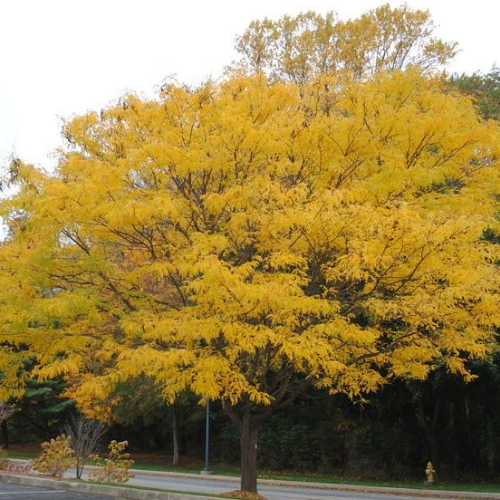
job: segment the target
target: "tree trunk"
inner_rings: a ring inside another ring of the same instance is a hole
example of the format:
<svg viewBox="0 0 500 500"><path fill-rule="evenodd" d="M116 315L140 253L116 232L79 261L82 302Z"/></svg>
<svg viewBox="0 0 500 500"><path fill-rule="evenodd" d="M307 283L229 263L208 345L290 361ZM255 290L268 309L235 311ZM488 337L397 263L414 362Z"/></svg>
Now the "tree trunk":
<svg viewBox="0 0 500 500"><path fill-rule="evenodd" d="M9 449L9 438L7 422L5 419L1 424L2 436L3 444L3 448L7 450Z"/></svg>
<svg viewBox="0 0 500 500"><path fill-rule="evenodd" d="M178 426L177 415L175 406L172 406L172 429L173 449L173 453L172 466L179 466L179 445Z"/></svg>
<svg viewBox="0 0 500 500"><path fill-rule="evenodd" d="M80 458L77 454L76 459L76 477L77 479L81 479L82 477L84 466L84 460L81 456Z"/></svg>
<svg viewBox="0 0 500 500"><path fill-rule="evenodd" d="M289 382L292 372L290 372L290 377L286 376L282 377L282 386L278 385L278 390L269 392L274 395L273 403L268 406L260 406L251 402L245 397L243 401L238 405L233 406L227 401L224 407L233 423L237 426L240 432L241 464L241 491L252 493L257 493L257 449L258 435L261 424L272 414L290 406L300 392L296 386L293 391L287 393L290 387ZM301 390L306 390L310 385L303 385Z"/></svg>
<svg viewBox="0 0 500 500"><path fill-rule="evenodd" d="M452 464L451 465L452 473L455 475L459 472L459 460L458 441L456 427L456 410L454 402L450 401L448 405L448 425L449 449L450 449L448 462ZM464 440L465 436L462 436L461 439Z"/></svg>
<svg viewBox="0 0 500 500"><path fill-rule="evenodd" d="M243 414L243 416L240 427L241 461L241 490L244 491L255 493L257 492L257 444L259 427L257 422L251 419L250 413L247 409Z"/></svg>
<svg viewBox="0 0 500 500"><path fill-rule="evenodd" d="M427 442L429 455L435 469L438 470L440 464L439 460L438 445L435 430L440 407L440 399L438 399L434 405L434 409L432 421L430 422L426 415L423 401L419 398L417 405L417 418L424 432L425 438Z"/></svg>

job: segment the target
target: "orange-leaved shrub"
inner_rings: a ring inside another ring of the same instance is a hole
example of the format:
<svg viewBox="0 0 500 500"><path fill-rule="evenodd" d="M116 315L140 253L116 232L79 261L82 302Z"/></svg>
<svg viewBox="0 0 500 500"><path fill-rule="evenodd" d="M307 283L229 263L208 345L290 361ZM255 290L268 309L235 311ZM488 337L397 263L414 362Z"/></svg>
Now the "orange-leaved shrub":
<svg viewBox="0 0 500 500"><path fill-rule="evenodd" d="M134 463L129 453L125 452L125 449L128 445L128 441L117 442L116 439L110 442L108 449L108 458L102 458L98 455L94 455L93 458L99 467L90 473L90 479L99 482L109 482L124 483L134 476L129 470L129 469Z"/></svg>
<svg viewBox="0 0 500 500"><path fill-rule="evenodd" d="M61 478L70 467L74 466L76 462L74 450L71 449L70 442L70 437L66 437L64 434L41 444L42 452L40 456L30 462L32 468L38 471L56 478Z"/></svg>

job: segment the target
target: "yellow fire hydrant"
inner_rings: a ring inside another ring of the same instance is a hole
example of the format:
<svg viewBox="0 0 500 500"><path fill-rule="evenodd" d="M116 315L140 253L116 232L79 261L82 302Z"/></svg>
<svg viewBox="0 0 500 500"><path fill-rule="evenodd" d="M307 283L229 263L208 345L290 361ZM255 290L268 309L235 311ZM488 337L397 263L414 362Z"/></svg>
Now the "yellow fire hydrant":
<svg viewBox="0 0 500 500"><path fill-rule="evenodd" d="M426 467L425 472L427 479L426 484L434 484L435 478L435 471L434 469L431 461L429 461Z"/></svg>

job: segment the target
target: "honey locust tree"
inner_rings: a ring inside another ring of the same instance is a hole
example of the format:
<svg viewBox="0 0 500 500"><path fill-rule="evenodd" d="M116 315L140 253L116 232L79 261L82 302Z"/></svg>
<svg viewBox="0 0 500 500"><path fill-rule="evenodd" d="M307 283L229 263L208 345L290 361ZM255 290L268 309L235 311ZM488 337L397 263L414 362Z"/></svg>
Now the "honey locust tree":
<svg viewBox="0 0 500 500"><path fill-rule="evenodd" d="M456 43L445 42L434 36L435 26L428 11L412 10L406 5L394 9L385 4L362 15L356 19L341 21L333 11L324 16L311 12L302 13L294 17L287 15L275 21L268 19L253 21L237 40L236 48L242 58L237 63L252 72L263 71L275 80L292 82L300 85L319 75L334 75L346 71L360 80L381 70L400 70L409 66L418 66L427 71L439 69L456 54Z"/></svg>
<svg viewBox="0 0 500 500"><path fill-rule="evenodd" d="M483 230L496 224L499 134L497 126L479 120L469 98L444 92L440 82L411 71L379 74L365 83L324 78L299 88L296 84L269 83L264 76L234 77L193 90L170 84L156 100L146 101L130 95L114 106L76 118L64 128L69 145L52 176L17 161L10 172L19 190L2 204L9 235L1 250L2 356L3 383L17 391L20 358L28 355L37 362L38 377L64 376L70 393L91 416L106 413L106 399L117 383L139 375L154 379L168 402L187 387L201 398L220 399L241 434L241 490L256 491L256 447L259 428L270 414L286 406L311 385L359 398L395 377L425 378L438 365L470 379L466 360L486 355L499 319L497 247L479 238Z"/></svg>

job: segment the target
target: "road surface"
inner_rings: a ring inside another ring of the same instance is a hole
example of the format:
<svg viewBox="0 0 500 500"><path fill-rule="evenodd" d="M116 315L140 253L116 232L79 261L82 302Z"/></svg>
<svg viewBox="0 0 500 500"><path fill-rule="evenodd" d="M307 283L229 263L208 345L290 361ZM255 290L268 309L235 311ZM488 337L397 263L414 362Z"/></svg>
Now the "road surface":
<svg viewBox="0 0 500 500"><path fill-rule="evenodd" d="M386 494L358 491L344 491L311 486L305 487L294 485L285 486L266 484L260 484L258 488L259 493L270 500L325 500L329 499L336 500L395 500L399 499L410 500L423 500L417 493L413 496L394 493ZM239 489L239 478L217 479L202 475L198 476L194 475L187 477L180 475L159 475L143 474L139 471L134 470L135 477L129 480L128 484L133 485L204 494L219 494ZM429 500L437 500L438 497L425 497Z"/></svg>
<svg viewBox="0 0 500 500"><path fill-rule="evenodd" d="M64 490L58 490L13 484L0 483L0 500L110 500L112 497L80 493Z"/></svg>
<svg viewBox="0 0 500 500"><path fill-rule="evenodd" d="M198 478L172 476L168 477L154 476L146 476L138 474L135 477L129 480L128 484L140 486L145 486L186 492L216 494L219 494L239 489L239 479L215 480L203 475ZM338 500L345 499L356 500L360 498L365 499L369 497L364 496L354 495L339 491L291 487L287 487L271 485L259 485L258 490L259 493L270 500L317 500L334 499ZM371 497L375 500L386 500L388 497ZM394 500L393 496L390 500Z"/></svg>

